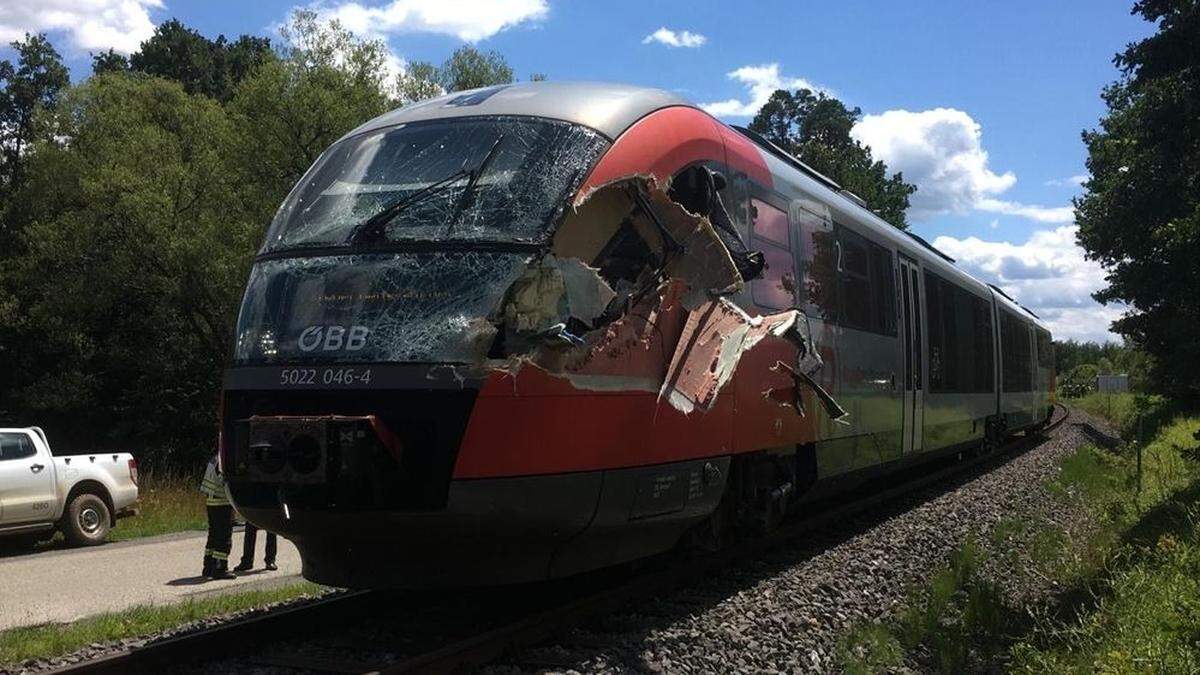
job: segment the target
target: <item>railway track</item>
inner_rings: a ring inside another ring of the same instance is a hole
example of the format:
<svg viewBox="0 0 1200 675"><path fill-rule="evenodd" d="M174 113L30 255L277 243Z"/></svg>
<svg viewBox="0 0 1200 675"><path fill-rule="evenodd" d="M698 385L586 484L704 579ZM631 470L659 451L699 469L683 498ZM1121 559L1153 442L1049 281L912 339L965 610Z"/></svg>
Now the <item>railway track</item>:
<svg viewBox="0 0 1200 675"><path fill-rule="evenodd" d="M440 598L433 593L346 592L316 601L149 644L144 647L61 668L52 672L76 674L155 672L234 657L245 659L246 666L273 666L281 672L377 673L384 675L411 673L448 673L486 664L509 652L540 643L567 629L641 599L673 591L736 563L754 558L803 534L827 527L906 495L998 463L1015 454L1030 449L1042 439L1041 435L1016 439L997 452L962 459L899 484L830 507L780 527L771 537L749 541L717 554L689 556L686 561L658 565L624 578L593 579L588 588L573 591L559 585L554 600L518 608L489 627L444 640L432 649L417 648L413 653L387 662L359 661L345 656L321 657L283 652L261 655L264 645L303 638L319 630L341 627L386 609L396 611L398 606L419 615ZM1070 410L1058 403L1056 414L1044 431L1051 431L1068 419ZM498 590L490 601L520 603L520 590L506 595Z"/></svg>

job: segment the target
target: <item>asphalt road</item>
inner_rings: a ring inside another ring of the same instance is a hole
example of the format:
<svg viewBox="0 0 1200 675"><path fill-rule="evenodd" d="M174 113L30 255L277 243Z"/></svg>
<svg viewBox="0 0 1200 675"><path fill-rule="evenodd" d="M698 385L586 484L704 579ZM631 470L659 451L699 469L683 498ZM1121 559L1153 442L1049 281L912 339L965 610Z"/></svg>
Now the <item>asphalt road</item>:
<svg viewBox="0 0 1200 675"><path fill-rule="evenodd" d="M255 569L234 580L211 581L200 577L205 540L204 532L187 532L106 544L96 547L59 550L0 558L0 629L52 622L70 622L80 618L146 604L171 604L216 593L247 590L299 580L301 565L298 552L292 543L279 537L278 571L269 572L262 569L265 533L259 532ZM231 567L237 563L242 547L241 527L235 533Z"/></svg>

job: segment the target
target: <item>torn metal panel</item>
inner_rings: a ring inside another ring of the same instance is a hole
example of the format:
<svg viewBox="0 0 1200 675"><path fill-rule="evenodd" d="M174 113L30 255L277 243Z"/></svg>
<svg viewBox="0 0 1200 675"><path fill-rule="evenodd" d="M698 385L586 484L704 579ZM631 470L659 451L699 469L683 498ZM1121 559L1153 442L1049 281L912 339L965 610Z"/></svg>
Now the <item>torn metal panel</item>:
<svg viewBox="0 0 1200 675"><path fill-rule="evenodd" d="M605 312L617 294L599 274L600 270L589 266L577 258L558 258L549 254L543 263L554 267L559 273L562 280L566 302L566 312L569 316L593 327L598 317Z"/></svg>
<svg viewBox="0 0 1200 675"><path fill-rule="evenodd" d="M796 324L798 312L793 310L765 316L752 317L728 300L721 298L690 314L668 369L668 373L659 392L671 405L686 413L710 408L715 402L720 391L733 375L742 355L768 336L782 337Z"/></svg>
<svg viewBox="0 0 1200 675"><path fill-rule="evenodd" d="M621 258L628 258L630 246L616 247L612 245L623 225L636 234L647 252L642 271L651 276L624 274L621 278L655 285L667 279L676 279L685 283L687 291L680 300L689 311L697 308L716 296L734 294L742 289L743 279L727 248L708 218L695 215L676 202L649 176L633 176L602 185L576 201L575 210L555 235L555 252L567 251L604 271L607 260L605 253L619 253ZM602 221L595 215L606 216Z"/></svg>

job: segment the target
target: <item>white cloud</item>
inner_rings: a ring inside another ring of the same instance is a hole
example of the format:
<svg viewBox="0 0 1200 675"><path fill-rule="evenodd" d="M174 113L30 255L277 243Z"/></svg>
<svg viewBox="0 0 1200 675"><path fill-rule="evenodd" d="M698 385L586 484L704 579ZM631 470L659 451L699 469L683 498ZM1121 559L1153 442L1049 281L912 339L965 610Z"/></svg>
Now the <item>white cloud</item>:
<svg viewBox="0 0 1200 675"><path fill-rule="evenodd" d="M1052 207L1035 206L991 198L984 198L975 203L975 208L984 211L1009 215L1020 216L1044 223L1070 223L1074 221L1074 206Z"/></svg>
<svg viewBox="0 0 1200 675"><path fill-rule="evenodd" d="M1080 186L1089 178L1089 174L1079 174L1060 179L1055 179L1047 180L1044 184L1047 186L1057 187Z"/></svg>
<svg viewBox="0 0 1200 675"><path fill-rule="evenodd" d="M646 36L642 41L643 45L655 42L671 47L697 48L705 44L707 40L706 36L685 30L677 31L663 27Z"/></svg>
<svg viewBox="0 0 1200 675"><path fill-rule="evenodd" d="M699 104L702 108L714 116L729 117L752 117L768 101L772 93L779 89L791 90L804 88L827 93L832 93L828 89L820 87L802 78L781 76L778 62L754 66L744 66L728 73L727 77L741 83L748 91L749 99L744 101L735 98L719 101Z"/></svg>
<svg viewBox="0 0 1200 675"><path fill-rule="evenodd" d="M0 0L0 42L5 43L23 38L25 33L65 33L74 47L84 50L101 51L111 48L123 53L130 53L137 50L142 42L153 34L154 24L149 15L150 10L164 8L162 0Z"/></svg>
<svg viewBox="0 0 1200 675"><path fill-rule="evenodd" d="M973 210L1021 217L1044 223L1073 223L1074 215L1072 206L1049 207L1025 204L997 198L1016 184L1017 176L1011 172L997 173L990 168L988 153L983 149L981 125L964 111L950 108L937 108L924 111L891 110L878 114L864 116L852 129L852 137L871 148L874 157L885 162L890 170L902 172L906 181L917 185L918 191L910 198L912 219L919 221L935 215L960 214Z"/></svg>
<svg viewBox="0 0 1200 675"><path fill-rule="evenodd" d="M371 6L357 2L318 5L317 9L327 18L336 19L356 34L374 37L382 37L388 34L421 32L448 35L467 42L477 42L521 23L543 19L548 13L547 0L393 0L380 6Z"/></svg>
<svg viewBox="0 0 1200 675"><path fill-rule="evenodd" d="M1066 225L1053 229L1035 231L1026 242L1019 244L1002 241L986 241L973 236L962 239L941 235L933 241L934 246L956 259L961 268L980 279L996 284L1044 320L1058 339L1070 338L1102 342L1120 339L1108 330L1110 323L1122 315L1124 308L1116 305L1102 306L1091 297L1092 293L1106 286L1103 269L1097 262L1088 260L1076 242L1077 225Z"/></svg>
<svg viewBox="0 0 1200 675"><path fill-rule="evenodd" d="M1016 176L1011 172L996 174L988 167L988 154L981 145L981 126L963 111L944 107L920 112L893 110L878 114L864 116L852 129L852 137L870 147L874 157L885 162L890 170L903 172L905 180L918 186L918 190L910 199L913 219L918 220L934 215L949 213L964 213L976 207L982 200L1007 190L1015 184Z"/></svg>

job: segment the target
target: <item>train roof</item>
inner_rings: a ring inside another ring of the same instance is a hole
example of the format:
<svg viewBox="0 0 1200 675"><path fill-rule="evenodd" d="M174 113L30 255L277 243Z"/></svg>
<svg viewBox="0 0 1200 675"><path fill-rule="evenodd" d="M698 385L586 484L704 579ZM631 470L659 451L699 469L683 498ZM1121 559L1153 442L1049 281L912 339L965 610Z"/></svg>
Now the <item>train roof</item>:
<svg viewBox="0 0 1200 675"><path fill-rule="evenodd" d="M692 103L671 92L659 89L618 84L587 82L548 82L542 81L510 84L458 92L409 105L374 118L352 131L347 136L405 123L435 119L483 115L522 115L558 119L587 126L613 140L640 118L660 108L679 105L695 107Z"/></svg>

